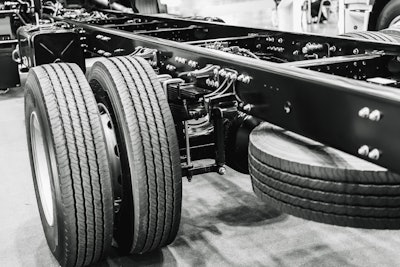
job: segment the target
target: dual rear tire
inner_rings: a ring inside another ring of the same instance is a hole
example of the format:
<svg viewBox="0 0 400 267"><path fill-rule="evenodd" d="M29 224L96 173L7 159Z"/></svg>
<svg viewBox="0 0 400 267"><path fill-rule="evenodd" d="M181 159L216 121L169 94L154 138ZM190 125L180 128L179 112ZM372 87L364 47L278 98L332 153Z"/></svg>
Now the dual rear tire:
<svg viewBox="0 0 400 267"><path fill-rule="evenodd" d="M29 152L36 195L43 227L51 251L62 266L85 266L101 260L110 248L113 236L122 252L143 253L154 250L173 242L179 227L182 194L180 160L175 128L166 98L153 70L142 58L121 57L110 59L104 59L94 64L87 79L77 65L61 63L41 66L31 69L25 88L25 117ZM106 111L112 124L104 123L100 113ZM110 129L114 134L116 145L110 149ZM120 166L119 171L115 171L115 166ZM110 164L118 160L118 164Z"/></svg>

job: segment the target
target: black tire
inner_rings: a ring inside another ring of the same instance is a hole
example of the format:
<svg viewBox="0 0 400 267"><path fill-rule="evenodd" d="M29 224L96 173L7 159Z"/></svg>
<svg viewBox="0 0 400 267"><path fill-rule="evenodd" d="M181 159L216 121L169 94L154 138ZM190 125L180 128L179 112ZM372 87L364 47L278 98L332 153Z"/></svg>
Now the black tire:
<svg viewBox="0 0 400 267"><path fill-rule="evenodd" d="M237 171L245 174L249 174L248 165L248 151L249 137L251 132L260 122L259 120L249 115L239 112L236 118L229 122L227 130L226 145L225 143L226 151L225 150L226 158L226 164L230 167Z"/></svg>
<svg viewBox="0 0 400 267"><path fill-rule="evenodd" d="M368 31L364 32L354 32L346 33L342 35L341 36L359 39L364 39L368 40L384 42L389 43L399 43L399 40L393 36L384 32L377 32L371 31Z"/></svg>
<svg viewBox="0 0 400 267"><path fill-rule="evenodd" d="M400 16L400 1L398 0L391 0L391 1L387 3L379 15L377 21L376 26L376 30L382 30L388 28L394 19Z"/></svg>
<svg viewBox="0 0 400 267"><path fill-rule="evenodd" d="M89 265L100 260L107 252L111 245L113 230L113 198L107 154L105 148L104 136L95 99L84 75L76 64L62 64L45 65L31 69L25 87L25 118L30 159L36 195L43 227L49 247L61 266L78 266ZM44 187L46 180L49 184L47 192L51 191L47 203Z"/></svg>
<svg viewBox="0 0 400 267"><path fill-rule="evenodd" d="M276 208L293 215L312 220L337 225L367 228L400 229L400 177L382 168L321 144L271 125L264 123L255 129L250 136L249 159L250 172L254 190L260 197L269 201Z"/></svg>
<svg viewBox="0 0 400 267"><path fill-rule="evenodd" d="M389 36L395 40L396 40L396 43L400 43L400 26L398 27L393 27L379 31L387 35L388 36Z"/></svg>
<svg viewBox="0 0 400 267"><path fill-rule="evenodd" d="M112 114L112 119L115 126L121 161L123 192L121 207L120 211L116 214L116 225L115 238L119 247L123 252L138 253L145 253L167 245L175 239L179 227L181 212L182 186L181 182L182 178L178 143L174 123L167 100L154 71L148 63L143 58L123 57L118 57L109 59L102 59L94 64L88 76L89 83L94 91L98 102L108 106Z"/></svg>

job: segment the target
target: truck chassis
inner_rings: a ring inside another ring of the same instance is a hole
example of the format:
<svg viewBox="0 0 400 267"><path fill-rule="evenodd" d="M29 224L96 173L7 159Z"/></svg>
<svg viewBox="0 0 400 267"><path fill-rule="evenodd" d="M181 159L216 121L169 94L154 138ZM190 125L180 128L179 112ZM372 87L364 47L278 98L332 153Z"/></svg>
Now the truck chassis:
<svg viewBox="0 0 400 267"><path fill-rule="evenodd" d="M0 15L9 20L11 31L0 40L1 69L7 74L0 81L1 88L19 85L18 66L22 73L30 70L26 88L26 117L28 141L35 185L43 225L49 245L61 265L86 265L99 260L111 245L111 239L115 238L122 252L144 253L166 245L174 240L179 226L182 175L191 179L195 175L208 172L224 173L226 164L247 174L249 166L246 158L250 157L250 174L259 178L254 164L256 144L255 137L250 136L250 155L247 150L251 131L260 133L265 121L389 169L376 171L389 179L370 183L384 186L393 185L386 193L397 188L400 129L396 122L400 109L400 98L397 90L400 85L400 30L396 27L379 32L365 32L333 37L234 26L192 18L183 18L161 15L127 14L110 10L96 10L91 13L64 9L55 13L43 14L41 25L28 25L27 20L35 18L21 8L1 11ZM315 210L305 215L271 202L276 206L299 217L340 225L371 228L398 228L400 218L379 212L361 216L356 210L340 216L351 216L351 220L318 219L314 216ZM208 166L199 165L195 160L211 158L216 161ZM70 171L63 169L62 157L68 159ZM67 208L68 197L74 200L70 216ZM51 105L55 106L60 118L52 117ZM79 203L79 193L76 187L81 184L83 202ZM61 154L59 141L70 154ZM65 140L57 136L57 129L65 134ZM75 228L65 221L66 217L76 224ZM71 237L61 230L76 232ZM85 218L79 221L80 207ZM286 204L284 200L273 197L275 201ZM92 148L96 155L91 164ZM352 199L356 193L346 192ZM94 223L92 238L90 221ZM72 128L71 141L67 135ZM73 188L73 196L66 192ZM346 182L354 184L353 177ZM388 203L395 203L395 196ZM74 166L80 171L74 174ZM87 79L82 73L87 70ZM62 181L71 181L69 186Z"/></svg>

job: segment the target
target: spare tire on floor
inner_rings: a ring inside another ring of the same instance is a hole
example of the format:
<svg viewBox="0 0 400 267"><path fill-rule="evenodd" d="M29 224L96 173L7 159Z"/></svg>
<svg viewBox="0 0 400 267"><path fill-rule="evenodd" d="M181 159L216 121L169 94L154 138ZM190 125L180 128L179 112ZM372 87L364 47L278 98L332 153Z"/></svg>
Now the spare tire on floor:
<svg viewBox="0 0 400 267"><path fill-rule="evenodd" d="M61 266L85 266L99 261L111 246L113 230L113 195L105 141L96 100L83 73L77 65L61 63L40 66L31 69L25 85L25 119L30 160L36 195L41 219L46 238L51 251Z"/></svg>
<svg viewBox="0 0 400 267"><path fill-rule="evenodd" d="M388 229L400 229L400 176L376 165L293 133L267 123L263 123L250 134L249 155L249 168L255 193L274 207L292 215L307 219L330 224L363 228Z"/></svg>
<svg viewBox="0 0 400 267"><path fill-rule="evenodd" d="M400 43L400 39L399 36L394 35L387 31L378 31L380 32L374 31L362 31L358 32L351 32L343 34L340 36L358 39L364 39L368 40L375 41L390 43Z"/></svg>
<svg viewBox="0 0 400 267"><path fill-rule="evenodd" d="M103 58L95 63L88 74L89 83L95 93L98 104L110 114L115 132L122 174L120 181L122 186L121 205L115 216L115 238L121 251L133 253L146 253L167 245L175 239L180 224L182 193L182 179L179 149L175 126L166 96L154 71L145 58L127 57Z"/></svg>

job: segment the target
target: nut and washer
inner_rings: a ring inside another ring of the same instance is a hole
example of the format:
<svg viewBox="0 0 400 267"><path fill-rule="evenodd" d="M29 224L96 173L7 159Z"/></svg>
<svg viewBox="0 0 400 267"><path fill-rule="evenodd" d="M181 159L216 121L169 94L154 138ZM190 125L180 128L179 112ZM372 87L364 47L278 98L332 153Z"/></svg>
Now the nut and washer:
<svg viewBox="0 0 400 267"><path fill-rule="evenodd" d="M376 122L381 120L382 116L382 115L381 111L377 110L373 110L369 115L369 117L368 115L369 120L373 121L377 121Z"/></svg>
<svg viewBox="0 0 400 267"><path fill-rule="evenodd" d="M359 110L358 115L359 117L364 118L369 118L370 114L371 113L369 108L367 107L363 107L363 108Z"/></svg>
<svg viewBox="0 0 400 267"><path fill-rule="evenodd" d="M361 146L358 150L358 154L362 156L368 156L370 152L370 150L369 146L365 145Z"/></svg>
<svg viewBox="0 0 400 267"><path fill-rule="evenodd" d="M369 158L373 160L377 160L379 159L381 155L381 151L378 150L378 149L374 149L370 151L368 155Z"/></svg>

